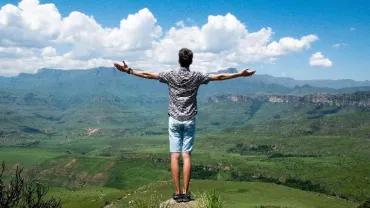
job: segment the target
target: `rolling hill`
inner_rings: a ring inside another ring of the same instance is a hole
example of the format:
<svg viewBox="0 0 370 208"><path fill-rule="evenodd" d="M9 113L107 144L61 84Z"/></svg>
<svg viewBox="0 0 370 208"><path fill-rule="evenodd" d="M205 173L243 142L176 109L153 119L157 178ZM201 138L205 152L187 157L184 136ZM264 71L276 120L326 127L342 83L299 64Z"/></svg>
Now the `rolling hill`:
<svg viewBox="0 0 370 208"><path fill-rule="evenodd" d="M294 207L349 207L355 207L370 196L370 184L368 178L370 159L370 97L367 82L339 81L328 82L332 87L320 81L302 81L258 75L252 78L231 80L220 83L215 82L202 87L198 98L200 102L197 120L198 133L195 147L192 191L201 192L216 189L226 200L226 207L253 207L257 206ZM34 74L21 74L16 77L0 77L0 158L7 163L6 178L18 164L26 168L24 173L28 178L37 180L51 187L50 195L60 196L66 207L100 207L115 202L115 207L125 207L130 201L145 198L148 191L165 201L171 192L171 187L166 180L170 178L168 162L167 110L168 98L166 86L158 82L140 79L118 72L112 68L96 68L88 70L61 70L43 69ZM235 69L228 69L217 73L231 72Z"/></svg>

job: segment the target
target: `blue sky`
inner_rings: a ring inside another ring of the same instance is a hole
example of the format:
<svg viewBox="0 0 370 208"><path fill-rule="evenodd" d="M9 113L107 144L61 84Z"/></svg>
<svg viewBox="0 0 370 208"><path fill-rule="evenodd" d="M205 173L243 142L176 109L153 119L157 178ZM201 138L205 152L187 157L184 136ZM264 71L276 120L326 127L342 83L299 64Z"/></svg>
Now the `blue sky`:
<svg viewBox="0 0 370 208"><path fill-rule="evenodd" d="M59 68L86 68L98 65L109 65L109 61L124 58L134 67L151 70L150 66L155 66L154 72L176 67L176 62L171 54L181 46L194 47L196 56L200 57L197 64L193 68L208 72L230 66L240 69L247 67L255 68L259 74L269 74L275 76L284 76L300 79L341 79L370 80L370 1L283 1L254 0L250 1L233 0L225 1L190 1L156 1L152 0L118 1L58 0L52 1L22 0L28 3L23 5L25 13L29 8L51 3L57 10L62 23L45 23L41 20L48 17L49 13L45 10L45 17L36 8L27 14L13 13L3 7L0 13L0 32L9 31L10 24L20 25L18 29L24 34L31 33L27 37L13 38L10 33L1 38L6 41L0 42L0 75L13 76L20 72L31 73L42 67ZM139 29L133 29L135 34L122 33L122 39L133 40L133 44L111 38L110 29L119 28L121 19L128 19L128 15L133 15L139 19L127 22L127 24L142 24ZM268 27L272 29L269 39L258 47L250 47L250 38L244 36ZM95 36L110 36L109 41L106 37L101 39L91 38L90 42L83 38L80 31L85 30L91 35L97 27L87 18L76 15L72 18L71 12L76 11L91 18L106 31ZM182 40L180 37L190 33L199 34L202 38L194 43L186 42L197 37ZM273 51L268 47L273 41L277 41L289 37L295 39L281 42ZM231 42L223 45L226 39L222 39L223 34L226 37L242 38L240 42ZM8 4L17 6L20 1L2 0L0 6ZM314 34L316 38L305 42L300 38ZM71 29L72 22L87 21ZM221 16L213 23L209 21L210 16ZM8 22L1 23L1 13L8 18ZM229 28L228 33L219 32L219 27ZM12 22L22 18L28 25ZM52 26L59 25L66 31L60 31ZM36 37L39 30L40 36L47 41L43 42ZM36 23L28 20L38 15ZM67 23L62 19L70 16L71 21ZM29 57L31 52L35 58L29 60L23 56ZM93 24L86 29L80 25ZM172 36L167 35L173 26ZM209 31L202 28L208 24ZM224 21L222 25L217 25L218 21ZM143 8L149 9L139 14ZM246 26L244 31L239 24ZM19 15L20 18L9 18ZM249 43L243 46L243 41ZM308 61L313 56L313 62ZM228 27L235 24L235 28ZM194 30L188 29L194 26ZM232 15L227 17L228 12ZM177 23L182 21L183 25Z"/></svg>

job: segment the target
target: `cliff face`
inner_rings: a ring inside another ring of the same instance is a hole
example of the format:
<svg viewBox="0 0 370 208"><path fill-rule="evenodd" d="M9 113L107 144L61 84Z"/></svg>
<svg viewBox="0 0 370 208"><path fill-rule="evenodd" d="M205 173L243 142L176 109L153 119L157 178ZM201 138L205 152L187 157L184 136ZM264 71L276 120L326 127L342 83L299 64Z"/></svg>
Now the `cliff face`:
<svg viewBox="0 0 370 208"><path fill-rule="evenodd" d="M334 106L346 107L351 106L366 107L370 107L370 90L365 92L358 92L350 94L327 94L321 93L308 95L304 96L282 95L254 95L250 96L238 95L223 95L208 97L206 101L207 103L214 102L226 101L241 102L253 101L277 103L289 103L294 105L317 104L322 104Z"/></svg>

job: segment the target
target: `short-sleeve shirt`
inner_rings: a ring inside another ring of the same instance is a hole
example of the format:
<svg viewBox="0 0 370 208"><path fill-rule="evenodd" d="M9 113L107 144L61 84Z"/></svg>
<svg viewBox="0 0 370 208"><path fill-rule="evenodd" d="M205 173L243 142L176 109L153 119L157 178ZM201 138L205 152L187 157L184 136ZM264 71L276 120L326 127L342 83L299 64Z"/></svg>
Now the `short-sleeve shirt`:
<svg viewBox="0 0 370 208"><path fill-rule="evenodd" d="M200 84L207 84L212 78L208 75L200 72L192 71L182 66L179 70L175 70L167 72L163 72L159 73L159 81L168 85L169 91L169 100L168 115L180 121L184 121L191 120L197 113L197 95Z"/></svg>

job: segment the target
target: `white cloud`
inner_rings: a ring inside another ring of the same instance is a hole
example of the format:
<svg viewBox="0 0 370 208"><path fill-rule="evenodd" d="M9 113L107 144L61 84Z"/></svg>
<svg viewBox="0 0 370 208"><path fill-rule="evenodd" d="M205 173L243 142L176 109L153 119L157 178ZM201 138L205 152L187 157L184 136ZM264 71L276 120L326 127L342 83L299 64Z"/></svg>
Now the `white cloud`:
<svg viewBox="0 0 370 208"><path fill-rule="evenodd" d="M350 29L351 33L352 32L356 30L356 28L352 27Z"/></svg>
<svg viewBox="0 0 370 208"><path fill-rule="evenodd" d="M44 68L71 69L86 69L95 67L106 66L112 66L113 60L107 59L96 58L84 61L80 60L70 59L63 56L55 56L51 57L47 56L43 57L38 57L34 56L32 57L23 57L22 59L16 58L18 59L8 58L2 58L0 64L0 75L7 76L12 76L17 74L21 72L29 73L33 73L37 71L37 69Z"/></svg>
<svg viewBox="0 0 370 208"><path fill-rule="evenodd" d="M35 55L34 50L26 48L14 47L0 47L0 58L18 58L34 56Z"/></svg>
<svg viewBox="0 0 370 208"><path fill-rule="evenodd" d="M200 35L201 48L206 51L218 52L229 49L237 45L241 39L245 39L247 32L245 25L240 22L237 18L229 13L225 16L220 16L222 15L214 16L210 15L208 18L208 22L201 28Z"/></svg>
<svg viewBox="0 0 370 208"><path fill-rule="evenodd" d="M57 55L57 52L55 48L48 46L50 47L46 47L43 49L41 54L43 55L41 56L48 57L52 57Z"/></svg>
<svg viewBox="0 0 370 208"><path fill-rule="evenodd" d="M190 18L185 21L193 26L188 26L182 21L177 22L175 27L163 32L156 19L149 9L145 8L121 20L118 27L105 27L97 22L94 17L77 11L72 12L63 18L54 4L40 4L39 0L23 0L17 5L8 4L0 8L0 75L15 75L20 72L34 72L43 67L56 68L87 68L100 65L111 66L111 60L124 59L136 67L158 71L174 68L178 65L177 60L178 50L183 47L188 47L194 51L194 69L202 71L213 71L227 67L237 67L245 64L258 62L273 63L281 56L290 53L294 53L310 48L311 44L318 40L317 36L311 34L299 38L289 37L274 40L274 33L270 27L262 28L257 31L248 31L247 27L233 15L229 13L225 15L209 15L207 23L201 26L195 26Z"/></svg>
<svg viewBox="0 0 370 208"><path fill-rule="evenodd" d="M79 12L73 12L67 17L63 19L63 24L60 36L59 37L58 42L66 42L74 44L73 50L69 54L70 57L85 59L96 57L110 57L120 55L127 51L140 51L150 49L153 47L154 41L162 35L162 31L161 27L156 25L156 20L152 14L148 9L141 9L138 13L128 16L128 18L121 21L119 28L104 28L96 22L94 18Z"/></svg>
<svg viewBox="0 0 370 208"><path fill-rule="evenodd" d="M335 45L334 43L332 47L334 48L338 48L346 46L348 46L348 44L344 43L336 43Z"/></svg>
<svg viewBox="0 0 370 208"><path fill-rule="evenodd" d="M18 7L14 5L8 4L0 8L0 40L1 38L0 46L14 46L37 47L41 47L49 44L49 41L54 39L60 33L61 16L54 4L46 4L40 5L38 0L23 0L18 5Z"/></svg>
<svg viewBox="0 0 370 208"><path fill-rule="evenodd" d="M342 45L339 43L334 44L332 47L334 48L338 48Z"/></svg>
<svg viewBox="0 0 370 208"><path fill-rule="evenodd" d="M312 35L303 36L299 39L288 37L282 38L278 41L271 42L274 33L271 28L263 28L256 32L249 32L245 26L231 14L223 16L209 16L208 21L204 26L200 27L196 26L176 28L172 27L156 45L154 51L153 55L156 61L163 64L177 64L177 53L180 48L185 47L191 48L195 52L194 59L194 67L203 71L212 71L228 67L237 67L243 64L265 61L268 62L273 62L279 57L288 53L297 52L310 47L312 43L318 40L318 36Z"/></svg>
<svg viewBox="0 0 370 208"><path fill-rule="evenodd" d="M183 22L182 20L178 22L177 21L176 26L181 27L185 27L184 20Z"/></svg>
<svg viewBox="0 0 370 208"><path fill-rule="evenodd" d="M318 52L314 54L310 57L309 62L309 63L311 66L320 67L331 67L332 65L332 61L331 61L327 58L324 57L321 53L322 52Z"/></svg>

